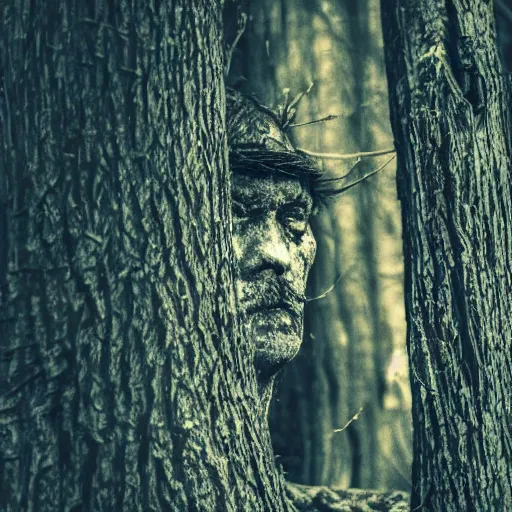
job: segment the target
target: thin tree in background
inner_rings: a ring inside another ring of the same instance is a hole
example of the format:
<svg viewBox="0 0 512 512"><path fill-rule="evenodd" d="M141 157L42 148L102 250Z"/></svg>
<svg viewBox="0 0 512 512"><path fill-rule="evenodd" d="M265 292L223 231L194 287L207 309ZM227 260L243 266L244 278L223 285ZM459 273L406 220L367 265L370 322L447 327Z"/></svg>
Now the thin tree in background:
<svg viewBox="0 0 512 512"><path fill-rule="evenodd" d="M281 478L275 471L267 425L260 422L252 354L243 337L234 311L230 184L225 129L221 2L208 0L91 2L11 0L0 6L0 391L0 509L15 511L83 511L288 510Z"/></svg>
<svg viewBox="0 0 512 512"><path fill-rule="evenodd" d="M512 191L510 113L511 99L497 49L493 3L481 0L442 2L407 0L385 0L382 4L392 123L398 156L398 185L403 217L408 342L413 400L414 448L412 509L444 512L479 511L503 511L512 509L512 393Z"/></svg>
<svg viewBox="0 0 512 512"><path fill-rule="evenodd" d="M506 70L510 73L512 72L512 5L504 0L495 0L494 2L495 6L498 37L498 43L504 68Z"/></svg>

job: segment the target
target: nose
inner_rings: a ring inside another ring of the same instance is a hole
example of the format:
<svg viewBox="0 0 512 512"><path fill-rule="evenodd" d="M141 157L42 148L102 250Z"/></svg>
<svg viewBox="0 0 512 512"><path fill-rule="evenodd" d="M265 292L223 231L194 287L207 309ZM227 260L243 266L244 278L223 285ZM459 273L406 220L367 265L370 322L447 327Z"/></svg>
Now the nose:
<svg viewBox="0 0 512 512"><path fill-rule="evenodd" d="M291 257L289 249L277 224L277 222L267 222L268 230L266 235L260 246L261 258L261 267L273 269L277 275L282 275L291 268Z"/></svg>
<svg viewBox="0 0 512 512"><path fill-rule="evenodd" d="M275 217L271 217L259 226L257 233L253 233L254 239L247 249L245 270L252 274L257 274L265 270L271 270L280 276L284 274L291 269L292 260L289 247Z"/></svg>

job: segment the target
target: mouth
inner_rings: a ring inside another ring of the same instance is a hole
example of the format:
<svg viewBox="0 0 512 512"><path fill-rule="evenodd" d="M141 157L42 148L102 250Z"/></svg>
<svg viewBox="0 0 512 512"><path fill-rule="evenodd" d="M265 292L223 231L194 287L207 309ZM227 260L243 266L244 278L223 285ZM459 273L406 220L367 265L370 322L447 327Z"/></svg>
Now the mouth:
<svg viewBox="0 0 512 512"><path fill-rule="evenodd" d="M268 336L283 335L290 335L297 333L301 330L301 315L297 308L290 304L283 301L277 301L275 302L260 304L249 307L246 310L247 319L256 338L260 340L265 340Z"/></svg>
<svg viewBox="0 0 512 512"><path fill-rule="evenodd" d="M297 315L296 309L292 307L292 305L282 301L276 302L251 306L246 309L246 313L248 316L253 315L258 313L262 313L283 312L287 313L293 316Z"/></svg>

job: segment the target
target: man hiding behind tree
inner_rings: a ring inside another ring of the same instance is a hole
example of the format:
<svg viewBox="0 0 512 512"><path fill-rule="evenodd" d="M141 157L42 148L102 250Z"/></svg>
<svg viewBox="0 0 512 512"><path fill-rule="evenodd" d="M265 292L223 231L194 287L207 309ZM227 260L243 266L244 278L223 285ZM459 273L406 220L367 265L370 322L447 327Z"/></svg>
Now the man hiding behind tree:
<svg viewBox="0 0 512 512"><path fill-rule="evenodd" d="M233 226L233 239L237 268L237 291L242 315L247 324L250 339L255 349L255 362L262 405L266 410L270 400L274 378L281 368L297 354L302 340L306 281L315 256L316 244L309 222L313 211L323 194L319 186L321 173L308 157L295 149L285 132L276 114L254 100L234 91L227 91L227 120L232 174Z"/></svg>

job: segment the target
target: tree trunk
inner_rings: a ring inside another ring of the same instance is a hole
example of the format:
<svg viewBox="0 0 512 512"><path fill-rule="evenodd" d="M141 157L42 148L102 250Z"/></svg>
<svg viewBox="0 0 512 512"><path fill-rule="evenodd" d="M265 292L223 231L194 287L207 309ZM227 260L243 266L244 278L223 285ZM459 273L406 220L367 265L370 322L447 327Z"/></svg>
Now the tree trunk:
<svg viewBox="0 0 512 512"><path fill-rule="evenodd" d="M10 0L1 4L0 88L0 509L11 511L288 510L281 477L275 470L267 427L260 423L252 354L235 315L230 188L225 131L221 2L205 0L91 2Z"/></svg>
<svg viewBox="0 0 512 512"><path fill-rule="evenodd" d="M510 436L512 373L512 215L510 112L510 96L498 55L492 2L482 0L437 2L426 0L393 0L382 3L392 121L399 161L398 188L402 206L406 271L406 305L413 402L414 448L412 508L444 512L512 510L512 441Z"/></svg>

